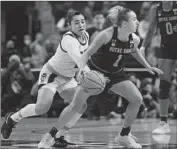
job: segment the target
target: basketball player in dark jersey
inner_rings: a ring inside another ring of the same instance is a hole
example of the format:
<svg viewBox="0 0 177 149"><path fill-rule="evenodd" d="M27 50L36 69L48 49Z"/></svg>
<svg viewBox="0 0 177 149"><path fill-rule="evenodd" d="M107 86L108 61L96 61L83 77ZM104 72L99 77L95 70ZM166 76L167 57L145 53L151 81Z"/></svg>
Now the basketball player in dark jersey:
<svg viewBox="0 0 177 149"><path fill-rule="evenodd" d="M152 6L149 13L150 19L150 25L149 30L144 40L140 49L141 50L143 51L151 40L153 36L156 29L160 29L161 39L161 44L160 55L158 61L158 66L164 73L160 78L160 97L159 95L160 101L160 113L161 121L159 124L158 128L152 131L152 133L157 134L166 134L171 132L169 126L167 122L169 103L170 104L169 96L169 92L171 84L171 75L175 68L175 64L177 60L177 3L173 1L162 1L162 2L152 5Z"/></svg>
<svg viewBox="0 0 177 149"><path fill-rule="evenodd" d="M140 92L134 84L129 80L126 77L123 70L124 56L125 55L130 53L148 69L152 74L156 73L160 75L163 73L160 69L151 66L147 63L145 59L141 53L137 48L140 41L139 37L135 33L139 23L137 19L136 14L130 9L123 8L118 12L117 23L117 27L113 26L102 31L97 35L87 50L83 55L83 60L85 60L85 65L87 62L89 57L91 56L89 63L91 69L97 70L102 73L110 80L107 85L106 90L110 90L116 94L118 94L122 96L128 100L129 104L126 111L124 126L120 134L115 139L118 143L124 146L131 148L142 148L142 146L135 141L130 132L131 126L139 110L142 100L142 96ZM79 87L76 92L75 96L72 102L69 106L68 114L64 116L64 120L71 118L73 113L80 109L78 107L79 105L81 108L88 98L84 95L86 91ZM63 121L58 125L62 126ZM77 110L75 107L77 104Z"/></svg>

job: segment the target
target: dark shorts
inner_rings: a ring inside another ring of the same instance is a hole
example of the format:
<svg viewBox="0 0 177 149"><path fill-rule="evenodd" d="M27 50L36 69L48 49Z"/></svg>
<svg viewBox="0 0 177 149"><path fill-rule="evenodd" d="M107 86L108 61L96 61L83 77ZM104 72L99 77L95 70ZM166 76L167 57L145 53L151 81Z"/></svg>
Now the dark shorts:
<svg viewBox="0 0 177 149"><path fill-rule="evenodd" d="M161 45L161 47L158 58L166 59L177 60L177 45L172 46L172 45L169 46L165 45Z"/></svg>
<svg viewBox="0 0 177 149"><path fill-rule="evenodd" d="M99 70L99 69L92 65L92 64L89 60L88 65L91 70L95 70L102 73L105 77L109 78L110 82L107 83L105 90L109 90L112 86L114 84L119 83L123 81L129 80L128 77L123 70L123 69L116 73L117 74L107 73L103 72Z"/></svg>

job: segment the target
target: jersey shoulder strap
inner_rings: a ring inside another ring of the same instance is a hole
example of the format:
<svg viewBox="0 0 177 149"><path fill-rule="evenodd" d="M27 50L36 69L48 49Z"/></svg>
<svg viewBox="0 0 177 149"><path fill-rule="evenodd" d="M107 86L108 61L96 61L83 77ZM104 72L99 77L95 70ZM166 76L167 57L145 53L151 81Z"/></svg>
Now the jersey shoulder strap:
<svg viewBox="0 0 177 149"><path fill-rule="evenodd" d="M133 35L131 33L129 36L129 41L132 41L133 39Z"/></svg>
<svg viewBox="0 0 177 149"><path fill-rule="evenodd" d="M113 34L112 39L117 39L118 31L117 32L117 27L114 27L113 30Z"/></svg>

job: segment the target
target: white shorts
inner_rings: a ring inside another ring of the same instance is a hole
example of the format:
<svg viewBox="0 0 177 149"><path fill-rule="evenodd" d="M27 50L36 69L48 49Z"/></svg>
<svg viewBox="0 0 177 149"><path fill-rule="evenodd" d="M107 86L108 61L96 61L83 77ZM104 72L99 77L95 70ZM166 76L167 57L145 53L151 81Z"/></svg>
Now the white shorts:
<svg viewBox="0 0 177 149"><path fill-rule="evenodd" d="M38 84L39 88L47 88L51 90L55 93L56 93L56 91L60 94L61 92L70 88L73 88L77 86L78 84L76 80L72 77L66 77L62 75L56 74L55 74L48 68L46 64L45 64L41 70L39 75Z"/></svg>

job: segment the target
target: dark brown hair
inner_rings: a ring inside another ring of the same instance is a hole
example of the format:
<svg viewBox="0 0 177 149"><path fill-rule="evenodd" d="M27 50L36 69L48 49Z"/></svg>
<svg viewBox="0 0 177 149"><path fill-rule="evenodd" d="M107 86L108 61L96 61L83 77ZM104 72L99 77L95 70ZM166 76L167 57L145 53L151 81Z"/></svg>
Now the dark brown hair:
<svg viewBox="0 0 177 149"><path fill-rule="evenodd" d="M82 13L78 11L74 10L70 12L67 17L67 22L70 24L73 18L73 16L78 15L82 15Z"/></svg>

